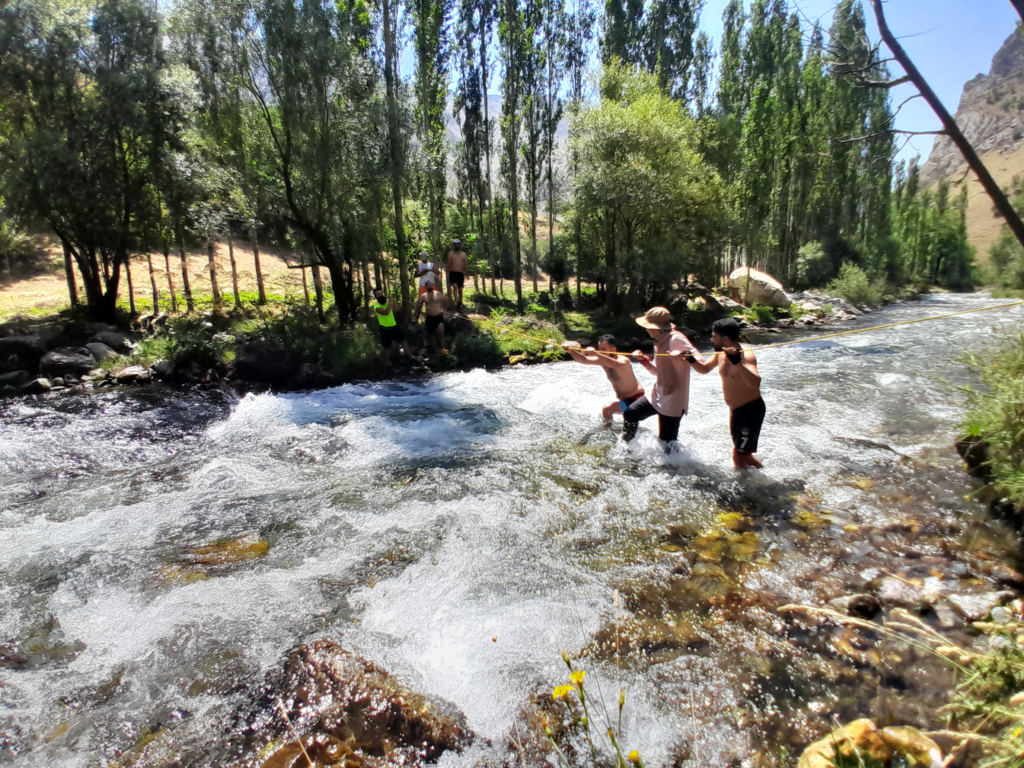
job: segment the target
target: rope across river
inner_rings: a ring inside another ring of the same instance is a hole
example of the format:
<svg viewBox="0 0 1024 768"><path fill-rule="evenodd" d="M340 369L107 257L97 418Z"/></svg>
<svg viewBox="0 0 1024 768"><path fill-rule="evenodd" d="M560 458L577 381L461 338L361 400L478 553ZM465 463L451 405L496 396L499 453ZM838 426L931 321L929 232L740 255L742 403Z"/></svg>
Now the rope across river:
<svg viewBox="0 0 1024 768"><path fill-rule="evenodd" d="M961 311L934 316L880 325L867 328L856 329L770 344L752 348L758 352L769 349L858 334L913 324L944 319L957 316L1024 305L1024 300L1020 300L1003 304ZM549 339L543 339L510 329L505 328L498 331L500 333L510 333L542 344L559 346L557 341ZM612 356L632 356L631 352L602 352L598 354ZM700 353L706 357L713 357L724 352ZM658 357L671 357L670 353L659 353L649 356Z"/></svg>

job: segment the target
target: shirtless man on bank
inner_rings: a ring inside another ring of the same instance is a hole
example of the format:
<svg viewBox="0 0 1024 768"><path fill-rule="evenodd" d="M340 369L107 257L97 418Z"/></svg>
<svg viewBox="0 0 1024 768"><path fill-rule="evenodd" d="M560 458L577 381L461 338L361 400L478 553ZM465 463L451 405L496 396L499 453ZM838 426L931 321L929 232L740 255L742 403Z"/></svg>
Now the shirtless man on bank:
<svg viewBox="0 0 1024 768"><path fill-rule="evenodd" d="M453 242L453 250L447 255L446 266L450 289L459 311L463 309L463 290L467 265L467 254L461 250L461 241L457 237Z"/></svg>
<svg viewBox="0 0 1024 768"><path fill-rule="evenodd" d="M618 351L616 340L613 335L606 335L599 338L597 349L590 347L583 349L571 342L565 342L561 345L575 361L587 365L600 365L613 388L617 399L602 408L602 415L606 422L611 423L613 414L624 412L631 403L644 395L644 391L637 380L629 357L611 354Z"/></svg>
<svg viewBox="0 0 1024 768"><path fill-rule="evenodd" d="M733 461L735 469L762 468L762 463L755 457L760 432L767 409L760 393L761 380L753 351L742 349L739 341L740 328L735 318L726 318L713 323L711 342L718 353L711 361L699 362L690 355L686 357L694 371L705 374L717 367L721 377L725 402L731 409L730 430L734 444Z"/></svg>
<svg viewBox="0 0 1024 768"><path fill-rule="evenodd" d="M444 317L448 302L447 297L441 292L436 290L433 282L427 282L426 291L420 296L415 305L415 318L414 322L418 322L421 308L425 308L426 336L428 345L433 346L432 341L436 336L439 340L439 346L442 354L447 354L445 347L445 336Z"/></svg>

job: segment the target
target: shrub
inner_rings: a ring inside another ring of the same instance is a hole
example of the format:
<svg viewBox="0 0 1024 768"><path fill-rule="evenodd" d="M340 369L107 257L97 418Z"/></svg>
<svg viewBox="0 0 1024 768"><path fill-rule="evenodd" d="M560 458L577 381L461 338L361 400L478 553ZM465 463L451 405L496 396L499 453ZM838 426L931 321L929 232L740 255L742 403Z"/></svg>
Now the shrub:
<svg viewBox="0 0 1024 768"><path fill-rule="evenodd" d="M774 318L774 314L772 308L768 306L755 304L746 312L746 316L750 322L765 324L773 322Z"/></svg>
<svg viewBox="0 0 1024 768"><path fill-rule="evenodd" d="M799 286L804 288L824 285L835 273L832 259L826 251L821 243L817 241L806 243L799 249L796 262L796 279Z"/></svg>
<svg viewBox="0 0 1024 768"><path fill-rule="evenodd" d="M452 352L459 366L466 367L478 366L493 367L499 367L505 363L506 359L495 339L490 334L464 334L457 337L452 346Z"/></svg>
<svg viewBox="0 0 1024 768"><path fill-rule="evenodd" d="M845 299L855 304L879 305L884 297L883 285L876 281L872 283L864 271L852 264L843 264L839 276L828 285L827 289L828 293Z"/></svg>

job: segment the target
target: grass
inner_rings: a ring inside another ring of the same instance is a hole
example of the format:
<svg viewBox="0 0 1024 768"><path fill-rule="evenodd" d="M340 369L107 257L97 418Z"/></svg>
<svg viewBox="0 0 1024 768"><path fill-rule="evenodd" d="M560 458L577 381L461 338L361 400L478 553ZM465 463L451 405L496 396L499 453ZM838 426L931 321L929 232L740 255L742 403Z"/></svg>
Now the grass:
<svg viewBox="0 0 1024 768"><path fill-rule="evenodd" d="M981 390L967 390L971 400L971 407L961 428L965 433L983 442L986 447L987 460L985 468L990 477L990 485L998 497L1007 499L1018 509L1024 509L1024 332L1017 336L1003 338L998 349L984 360L976 355L968 358L968 362L978 373L985 387Z"/></svg>

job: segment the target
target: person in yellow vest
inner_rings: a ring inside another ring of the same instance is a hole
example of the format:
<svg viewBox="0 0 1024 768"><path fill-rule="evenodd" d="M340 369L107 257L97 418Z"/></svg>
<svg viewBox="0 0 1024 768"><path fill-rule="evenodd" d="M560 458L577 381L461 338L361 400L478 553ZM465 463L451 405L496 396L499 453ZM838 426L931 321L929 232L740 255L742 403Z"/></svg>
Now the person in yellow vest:
<svg viewBox="0 0 1024 768"><path fill-rule="evenodd" d="M378 323L382 348L382 358L385 368L390 368L390 350L395 343L400 344L405 353L411 358L412 354L404 337L402 330L397 324L395 317L395 304L393 299L386 297L383 291L379 288L374 291L375 301L373 305L374 312Z"/></svg>

